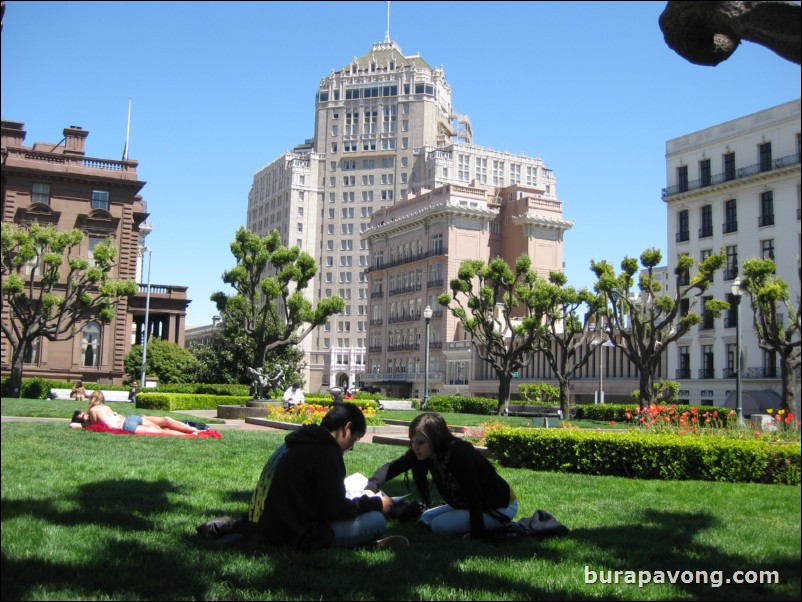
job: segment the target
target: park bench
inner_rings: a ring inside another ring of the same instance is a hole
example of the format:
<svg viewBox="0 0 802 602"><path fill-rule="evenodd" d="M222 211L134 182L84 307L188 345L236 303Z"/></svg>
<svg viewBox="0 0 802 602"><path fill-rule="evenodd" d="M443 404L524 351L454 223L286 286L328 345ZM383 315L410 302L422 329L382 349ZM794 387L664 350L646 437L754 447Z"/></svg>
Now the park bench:
<svg viewBox="0 0 802 602"><path fill-rule="evenodd" d="M101 390L107 402L129 402L128 391L112 390ZM50 399L59 400L71 400L70 394L72 390L71 389L51 388L49 392ZM92 389L87 388L87 398L91 393Z"/></svg>
<svg viewBox="0 0 802 602"><path fill-rule="evenodd" d="M379 409L386 410L410 410L414 409L411 400L379 400Z"/></svg>
<svg viewBox="0 0 802 602"><path fill-rule="evenodd" d="M509 404L507 414L511 416L531 417L534 426L542 426L548 428L559 427L563 417L560 408L556 406L533 405L521 404ZM577 407L570 407L569 414L571 418L576 417Z"/></svg>

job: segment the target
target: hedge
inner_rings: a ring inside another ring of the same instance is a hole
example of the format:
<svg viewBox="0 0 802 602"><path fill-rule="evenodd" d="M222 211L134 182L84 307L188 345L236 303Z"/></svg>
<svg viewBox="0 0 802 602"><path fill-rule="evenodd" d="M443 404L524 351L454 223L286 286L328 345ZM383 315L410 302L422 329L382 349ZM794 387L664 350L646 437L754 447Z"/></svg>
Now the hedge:
<svg viewBox="0 0 802 602"><path fill-rule="evenodd" d="M435 412L443 412L464 413L482 415L492 415L497 413L498 409L498 400L494 399L479 397L457 396L430 396L426 411Z"/></svg>
<svg viewBox="0 0 802 602"><path fill-rule="evenodd" d="M567 429L502 428L488 432L486 438L488 448L503 465L537 470L650 479L721 481L734 482L774 483L800 485L800 443L789 444L711 436L688 436L669 434L656 435L649 433L608 433Z"/></svg>
<svg viewBox="0 0 802 602"><path fill-rule="evenodd" d="M243 405L250 400L251 396L211 395L176 393L144 392L137 396L136 408L154 409L166 411L189 410L216 410L219 405Z"/></svg>
<svg viewBox="0 0 802 602"><path fill-rule="evenodd" d="M576 418L581 419L605 421L627 422L626 411L635 417L638 412L638 404L586 404L577 406ZM695 408L698 415L708 412L712 414L715 410L718 414L717 419L722 426L726 425L731 409L720 406L681 404L659 404L664 410L673 407L678 415Z"/></svg>

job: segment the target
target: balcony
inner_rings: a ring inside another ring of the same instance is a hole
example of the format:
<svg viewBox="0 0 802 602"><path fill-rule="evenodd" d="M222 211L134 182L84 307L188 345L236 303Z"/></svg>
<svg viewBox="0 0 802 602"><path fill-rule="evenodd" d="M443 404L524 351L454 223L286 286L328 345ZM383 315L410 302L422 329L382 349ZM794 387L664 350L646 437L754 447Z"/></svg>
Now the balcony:
<svg viewBox="0 0 802 602"><path fill-rule="evenodd" d="M732 233L738 231L738 227L737 220L726 221L722 226L722 230L723 234Z"/></svg>
<svg viewBox="0 0 802 602"><path fill-rule="evenodd" d="M675 378L680 379L691 379L691 372L690 368L677 368L675 374Z"/></svg>
<svg viewBox="0 0 802 602"><path fill-rule="evenodd" d="M699 379L715 379L715 370L712 368L700 368L699 371Z"/></svg>
<svg viewBox="0 0 802 602"><path fill-rule="evenodd" d="M706 225L700 228L699 229L699 238L703 238L712 237L713 235L713 226L711 225Z"/></svg>
<svg viewBox="0 0 802 602"><path fill-rule="evenodd" d="M688 241L690 237L689 235L689 231L687 230L682 230L684 231L677 232L676 235L676 242L683 242Z"/></svg>
<svg viewBox="0 0 802 602"><path fill-rule="evenodd" d="M774 214L765 215L759 216L758 223L759 227L767 226L771 226L775 224L775 218Z"/></svg>
<svg viewBox="0 0 802 602"><path fill-rule="evenodd" d="M703 178L689 182L680 182L679 184L667 187L662 190L662 199L684 192L696 190L724 183L730 181L751 177L775 169L780 169L800 163L800 153L794 154L776 159L772 162L764 164L760 163L737 169L734 175L726 172Z"/></svg>

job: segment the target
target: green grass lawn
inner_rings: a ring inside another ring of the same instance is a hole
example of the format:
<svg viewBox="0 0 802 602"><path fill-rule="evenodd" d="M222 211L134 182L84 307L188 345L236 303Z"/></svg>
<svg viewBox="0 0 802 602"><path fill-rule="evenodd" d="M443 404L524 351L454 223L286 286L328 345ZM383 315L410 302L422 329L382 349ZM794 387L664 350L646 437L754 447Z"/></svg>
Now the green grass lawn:
<svg viewBox="0 0 802 602"><path fill-rule="evenodd" d="M248 543L228 548L198 537L194 526L219 515L244 513L260 470L285 433L225 430L223 440L138 437L86 432L51 423L3 423L2 428L2 600L544 600L607 599L626 600L800 600L800 488L777 485L652 481L498 468L521 499L519 518L545 508L571 529L570 536L548 540L497 544L436 536L415 523L392 523L388 532L408 535L412 548L400 551L334 550L302 554ZM360 443L345 458L348 471L368 474L401 452L398 447ZM628 570L636 581L639 571L679 571L677 584L626 584ZM770 585L725 583L742 571L776 571L780 582ZM722 581L721 585L682 583L699 571ZM389 494L407 493L402 478L385 485ZM609 571L620 571L617 583L606 583Z"/></svg>

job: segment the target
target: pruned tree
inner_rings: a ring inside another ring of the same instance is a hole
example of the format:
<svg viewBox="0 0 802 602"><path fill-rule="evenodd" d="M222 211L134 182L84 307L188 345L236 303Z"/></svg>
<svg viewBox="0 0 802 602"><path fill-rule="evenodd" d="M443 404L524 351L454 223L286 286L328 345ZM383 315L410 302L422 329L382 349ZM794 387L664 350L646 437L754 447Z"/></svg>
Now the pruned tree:
<svg viewBox="0 0 802 602"><path fill-rule="evenodd" d="M92 260L77 255L84 235L80 230L58 231L53 227L35 223L28 227L3 222L2 227L2 332L9 344L11 353L10 391L13 396L19 396L23 375L24 360L36 340L42 338L52 341L71 339L83 323L93 318L107 324L115 315L115 306L119 299L135 294L137 290L136 282L110 278L110 274L116 266L117 249L110 238L93 248Z"/></svg>
<svg viewBox="0 0 802 602"><path fill-rule="evenodd" d="M594 347L585 343L594 335L589 332L589 323L604 305L604 297L584 289L578 290L567 286L567 277L562 272L551 272L548 282L542 281L535 290L535 302L539 307L544 319L539 349L545 355L559 386L560 409L564 418L568 419L570 415L570 381L579 369L586 364L594 352ZM587 308L583 312L579 309L583 307Z"/></svg>
<svg viewBox="0 0 802 602"><path fill-rule="evenodd" d="M526 255L521 255L516 261L514 270L502 259L497 257L488 264L481 260L466 260L461 264L456 278L450 281L451 293L441 294L437 301L452 313L471 336L471 342L479 357L490 364L499 379L498 414L504 414L509 406L511 382L515 371L519 371L535 350L541 335L542 316L539 312L535 290L541 280L531 267L531 259Z"/></svg>
<svg viewBox="0 0 802 602"><path fill-rule="evenodd" d="M610 341L620 348L639 371L640 408L651 406L654 393L653 383L662 355L670 344L685 335L691 327L702 322L702 317L692 311L698 299L709 287L714 273L724 265L726 259L724 253L712 254L698 264L688 255L681 255L674 268L675 287L673 296L659 294L663 285L655 278L654 269L663 260L660 250L652 247L640 255L640 263L646 271L638 279L639 295L632 291L639 268L638 260L628 257L621 262L621 274L616 275L612 266L607 261L591 262L591 269L598 279L593 288L606 297L604 328ZM715 317L730 306L723 300L710 299L705 303L704 310ZM688 276L693 265L698 265L698 272L692 277Z"/></svg>
<svg viewBox="0 0 802 602"><path fill-rule="evenodd" d="M776 266L773 260L753 258L744 261L741 287L749 296L754 317L754 327L758 340L759 347L765 351L777 353L780 357L783 407L787 412L795 412L796 371L800 365L800 351L802 344L800 336L800 297L798 296L794 308L788 283L776 274ZM787 315L787 322L778 310L778 306L784 307ZM798 277L802 281L802 270L797 263Z"/></svg>
<svg viewBox="0 0 802 602"><path fill-rule="evenodd" d="M277 230L262 237L241 227L230 246L237 265L223 274L223 281L234 288L236 294L230 295L218 291L211 296L224 320L241 325L243 332L254 341L254 360L257 367L264 366L267 352L298 344L318 326L325 324L329 316L343 312L344 300L338 296L323 298L314 306L304 293L317 272L317 265L312 256L296 247L284 247Z"/></svg>

